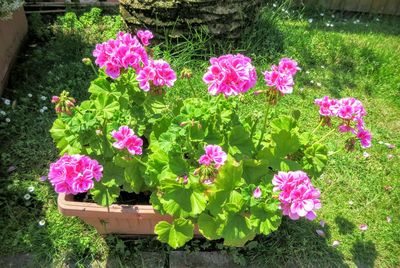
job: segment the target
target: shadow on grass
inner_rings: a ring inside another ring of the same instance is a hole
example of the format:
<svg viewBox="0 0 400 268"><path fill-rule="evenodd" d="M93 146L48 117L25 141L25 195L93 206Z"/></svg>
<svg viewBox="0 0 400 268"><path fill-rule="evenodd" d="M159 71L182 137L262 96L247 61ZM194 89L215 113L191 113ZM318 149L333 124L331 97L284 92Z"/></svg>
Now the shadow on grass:
<svg viewBox="0 0 400 268"><path fill-rule="evenodd" d="M341 216L337 216L335 219L335 222L339 229L339 233L342 234L352 234L356 227L353 223L349 221L345 218Z"/></svg>
<svg viewBox="0 0 400 268"><path fill-rule="evenodd" d="M353 256L353 260L357 267L374 267L374 265L377 255L377 253L375 245L371 240L367 241L365 241L362 237L361 239L357 239L353 245L351 251L350 251Z"/></svg>

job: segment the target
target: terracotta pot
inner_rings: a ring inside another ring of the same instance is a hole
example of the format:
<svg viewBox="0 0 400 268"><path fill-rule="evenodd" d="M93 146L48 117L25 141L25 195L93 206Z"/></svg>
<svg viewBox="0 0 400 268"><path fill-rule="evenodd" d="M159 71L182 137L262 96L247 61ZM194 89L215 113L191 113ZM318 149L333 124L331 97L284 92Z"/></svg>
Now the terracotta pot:
<svg viewBox="0 0 400 268"><path fill-rule="evenodd" d="M27 32L28 24L27 26L27 21L23 7L14 12L12 18L5 20L0 20L0 96L3 89L6 85L11 67L17 55L18 51Z"/></svg>
<svg viewBox="0 0 400 268"><path fill-rule="evenodd" d="M76 216L82 219L86 223L93 226L101 234L139 235L154 235L154 226L160 221L165 221L172 222L173 218L171 216L158 214L151 205L122 205L114 204L109 207L103 207L93 203L73 201L73 195L58 194L58 208L61 213L66 216ZM198 235L198 230L196 226L194 233Z"/></svg>

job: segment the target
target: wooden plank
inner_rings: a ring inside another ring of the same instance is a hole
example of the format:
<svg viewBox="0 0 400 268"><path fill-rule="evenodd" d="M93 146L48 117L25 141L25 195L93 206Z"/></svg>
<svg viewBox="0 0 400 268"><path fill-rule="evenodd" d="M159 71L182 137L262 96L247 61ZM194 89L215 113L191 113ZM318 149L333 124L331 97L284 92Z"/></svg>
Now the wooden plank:
<svg viewBox="0 0 400 268"><path fill-rule="evenodd" d="M357 11L362 12L370 12L371 10L372 4L372 0L360 0L358 4Z"/></svg>
<svg viewBox="0 0 400 268"><path fill-rule="evenodd" d="M360 0L344 0L344 3L343 8L348 11L358 11L357 8L358 8L358 4Z"/></svg>
<svg viewBox="0 0 400 268"><path fill-rule="evenodd" d="M42 14L51 13L64 13L67 11L65 10L39 10L35 11L25 11L26 14L31 14L38 13Z"/></svg>
<svg viewBox="0 0 400 268"><path fill-rule="evenodd" d="M385 0L373 0L372 5L370 11L370 12L374 13L378 13L382 14L383 11L387 1Z"/></svg>
<svg viewBox="0 0 400 268"><path fill-rule="evenodd" d="M385 7L384 5L383 13L388 14L396 14L398 5L398 2L400 1L396 0L388 0L386 3Z"/></svg>

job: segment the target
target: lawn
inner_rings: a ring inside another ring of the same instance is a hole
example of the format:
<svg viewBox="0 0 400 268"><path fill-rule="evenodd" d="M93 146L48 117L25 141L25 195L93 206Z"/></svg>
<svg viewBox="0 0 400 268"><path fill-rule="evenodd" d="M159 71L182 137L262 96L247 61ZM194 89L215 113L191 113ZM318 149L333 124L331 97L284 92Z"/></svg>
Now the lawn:
<svg viewBox="0 0 400 268"><path fill-rule="evenodd" d="M362 101L368 112L366 123L373 135L373 146L365 151L357 147L352 153L342 149L347 136L336 133L326 138L331 156L324 174L313 183L321 189L323 206L314 222L284 220L279 230L268 237L260 236L241 249L224 247L218 242L192 241L183 249L193 251L216 249L231 253L237 263L269 266L305 266L400 267L400 134L400 68L400 17L361 15L353 13L334 13L324 10L302 10L271 4L262 10L254 26L247 30L239 44L214 43L211 47L204 32L195 34L179 45L164 41L156 47L155 54L167 60L178 73L186 66L193 70L192 91L186 81L178 80L167 96L172 102L177 98L192 96L207 96L207 90L201 79L208 65L208 58L225 53L242 53L252 58L260 76L256 90L264 88L261 73L284 56L296 59L302 69L296 79L295 92L281 100L273 113L289 113L295 108L301 111L301 125L305 130L315 127L319 122L318 110L312 101L325 95L336 97L355 97ZM0 232L1 236L0 255L8 256L23 253L31 253L39 264L43 266L73 263L83 267L96 260L103 261L112 255L122 267L126 262L140 264L141 251L154 251L166 253L172 249L151 238L123 240L113 236L100 237L93 228L84 224L79 219L63 217L57 210L56 195L48 182L41 182L40 177L47 174L49 164L55 160L58 154L48 131L56 117L49 99L67 88L79 102L88 97L87 89L94 76L92 70L80 61L85 57L90 57L95 44L115 36L124 26L119 15L102 15L99 9L83 14L68 13L57 18L30 16L31 30L26 45L21 52L0 106L0 208ZM240 99L240 114L257 116L257 111L263 111L263 102L249 93ZM318 131L322 136L330 130L321 127ZM364 232L359 229L360 224L367 224L368 229ZM315 230L323 230L325 235L319 236ZM339 241L339 245L334 247L334 241ZM322 228L320 221L326 222Z"/></svg>

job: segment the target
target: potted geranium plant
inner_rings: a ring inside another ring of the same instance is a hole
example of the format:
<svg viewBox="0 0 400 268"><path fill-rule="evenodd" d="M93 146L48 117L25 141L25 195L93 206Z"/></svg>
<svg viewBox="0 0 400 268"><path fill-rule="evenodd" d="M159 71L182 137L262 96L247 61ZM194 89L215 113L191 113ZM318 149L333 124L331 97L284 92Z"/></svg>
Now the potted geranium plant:
<svg viewBox="0 0 400 268"><path fill-rule="evenodd" d="M292 94L295 74L300 70L295 61L285 58L263 74L267 89L254 92L254 96L265 98L265 111L262 119L240 118L236 112L238 104L236 96L247 93L257 82L257 73L249 58L242 55L224 55L210 60L211 65L204 75L203 80L212 96L208 99L192 98L166 103L164 98L178 77L166 61L151 58L148 47L152 34L148 31L139 31L136 36L119 33L116 39L97 45L93 53L100 68L98 75L89 88L90 98L78 104L67 92L53 98L58 116L50 132L60 151L61 158L50 166L49 179L59 196L59 208L66 215L78 216L96 227L100 233L141 234L157 234L159 240L176 248L182 246L197 233L209 239L224 239L224 245L241 246L258 234L268 234L278 228L283 214L294 220L304 217L310 220L316 219L316 211L321 207L319 190L313 187L311 180L320 176L327 161L327 148L322 142L334 129L322 138L315 136L315 131L304 131L297 123L300 116L299 111L269 119L269 112L285 94ZM366 113L360 101L352 98L337 100L326 97L315 101L320 108L321 119L316 128L323 125L332 126L332 117L339 117L339 131L353 133L348 143L353 145L357 137L364 148L370 146L371 135L364 127L363 117ZM123 196L136 200L131 204L114 204L123 201ZM190 79L190 72L184 71L181 77ZM142 205L146 195L150 204ZM90 59L84 59L84 63L91 64Z"/></svg>

